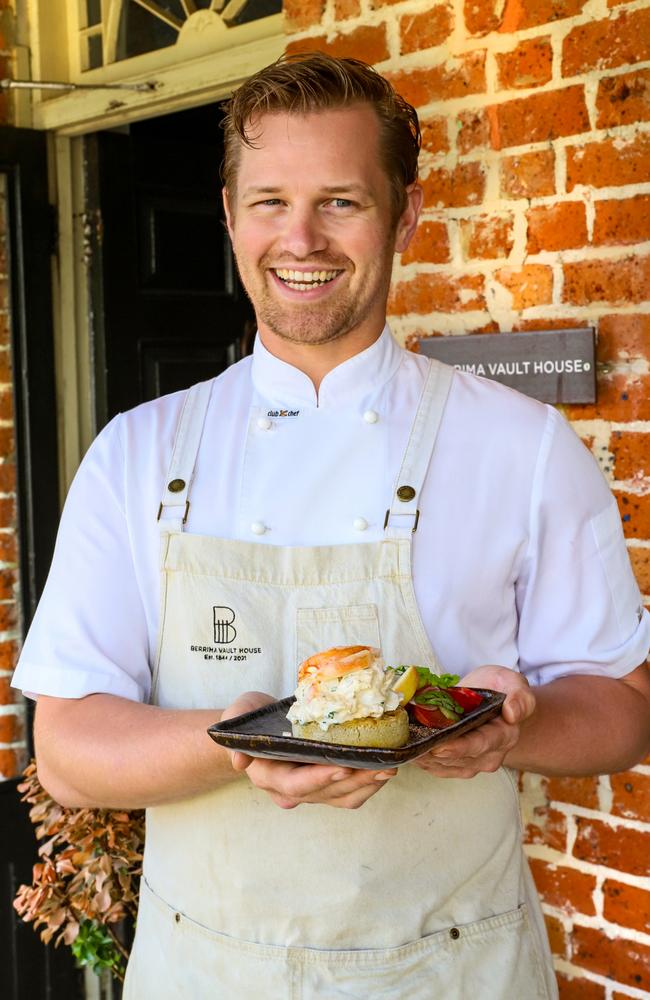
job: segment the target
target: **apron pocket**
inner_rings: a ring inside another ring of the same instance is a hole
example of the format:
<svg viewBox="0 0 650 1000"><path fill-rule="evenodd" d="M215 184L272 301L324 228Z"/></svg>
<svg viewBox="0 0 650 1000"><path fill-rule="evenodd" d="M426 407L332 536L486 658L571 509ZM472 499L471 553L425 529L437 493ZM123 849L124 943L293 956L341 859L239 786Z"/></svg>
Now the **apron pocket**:
<svg viewBox="0 0 650 1000"><path fill-rule="evenodd" d="M123 1000L261 1000L293 1000L298 994L292 992L290 971L287 965L287 953L285 948L241 941L211 930L176 911L157 895L142 877L135 939L125 978Z"/></svg>
<svg viewBox="0 0 650 1000"><path fill-rule="evenodd" d="M381 648L378 609L376 604L361 604L315 608L298 608L296 616L296 663L299 664L312 655L336 646L361 645Z"/></svg>
<svg viewBox="0 0 650 1000"><path fill-rule="evenodd" d="M555 1000L554 975L550 969L546 978L529 929L526 904L514 911L433 934L411 944L387 950L321 952L308 949L291 949L290 963L301 961L302 975L298 997L302 1000L395 1000L402 997L411 1000L465 1000L472 998L490 1000Z"/></svg>

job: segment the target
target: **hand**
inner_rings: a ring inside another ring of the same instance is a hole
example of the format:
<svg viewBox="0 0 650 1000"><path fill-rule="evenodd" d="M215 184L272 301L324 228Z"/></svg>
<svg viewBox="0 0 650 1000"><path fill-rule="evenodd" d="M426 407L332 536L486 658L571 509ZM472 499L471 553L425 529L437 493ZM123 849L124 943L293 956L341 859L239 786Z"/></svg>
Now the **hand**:
<svg viewBox="0 0 650 1000"><path fill-rule="evenodd" d="M273 802L281 808L290 809L302 804L320 804L349 809L357 809L381 789L388 779L396 774L396 769L376 771L343 767L337 765L303 764L253 757L235 750L231 755L233 769L238 772L244 772L255 786L268 793ZM276 700L262 692L249 692L242 695L223 712L221 718L225 720L260 707Z"/></svg>
<svg viewBox="0 0 650 1000"><path fill-rule="evenodd" d="M501 716L464 735L449 740L412 763L439 777L470 778L481 772L495 772L504 762L508 754L518 743L520 732L520 724L530 717L535 709L535 697L525 678L514 670L498 666L483 666L462 677L462 686L488 688L506 693Z"/></svg>

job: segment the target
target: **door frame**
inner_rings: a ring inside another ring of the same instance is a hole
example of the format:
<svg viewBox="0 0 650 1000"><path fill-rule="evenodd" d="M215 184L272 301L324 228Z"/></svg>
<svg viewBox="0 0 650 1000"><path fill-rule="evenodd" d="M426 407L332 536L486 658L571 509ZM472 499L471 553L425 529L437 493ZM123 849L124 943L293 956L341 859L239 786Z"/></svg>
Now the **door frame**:
<svg viewBox="0 0 650 1000"><path fill-rule="evenodd" d="M94 183L94 164L87 154L85 136L97 130L99 125L108 128L225 99L244 79L279 57L287 46L281 14L242 27L257 27L258 39L208 56L204 54L158 70L152 69L148 76L162 82L160 88L151 92L124 92L118 103L104 92L85 91L34 104L32 120L35 127L48 130L50 199L56 207L58 222L58 251L53 283L53 313L59 447L59 488L61 504L83 455L97 433L94 370L93 326L90 259L101 242L101 218L87 212L87 193ZM120 107L106 108L110 102ZM117 75L119 63L112 68Z"/></svg>

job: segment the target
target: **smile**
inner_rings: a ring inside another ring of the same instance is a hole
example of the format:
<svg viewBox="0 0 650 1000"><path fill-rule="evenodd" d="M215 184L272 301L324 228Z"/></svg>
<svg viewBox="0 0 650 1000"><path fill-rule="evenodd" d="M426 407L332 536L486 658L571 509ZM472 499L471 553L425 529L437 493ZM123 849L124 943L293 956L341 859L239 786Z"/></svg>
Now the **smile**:
<svg viewBox="0 0 650 1000"><path fill-rule="evenodd" d="M275 275L286 285L292 289L298 291L308 291L326 284L332 281L342 272L338 270L298 271L287 269L280 269L278 268L274 270Z"/></svg>

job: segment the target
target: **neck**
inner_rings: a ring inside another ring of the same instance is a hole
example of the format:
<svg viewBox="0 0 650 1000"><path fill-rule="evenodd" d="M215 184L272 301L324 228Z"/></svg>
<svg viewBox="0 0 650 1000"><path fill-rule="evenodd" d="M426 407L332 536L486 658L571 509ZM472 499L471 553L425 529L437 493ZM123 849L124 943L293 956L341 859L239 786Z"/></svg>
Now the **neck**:
<svg viewBox="0 0 650 1000"><path fill-rule="evenodd" d="M350 358L370 347L380 336L383 330L383 325L373 332L363 331L353 331L335 340L322 344L311 344L297 343L281 337L271 331L260 323L259 335L263 345L274 356L298 369L311 379L317 393L322 381L329 372Z"/></svg>

